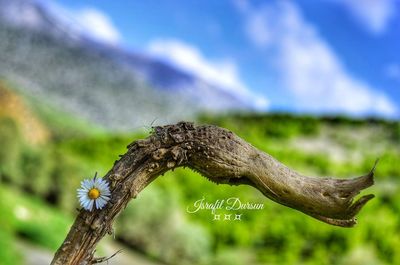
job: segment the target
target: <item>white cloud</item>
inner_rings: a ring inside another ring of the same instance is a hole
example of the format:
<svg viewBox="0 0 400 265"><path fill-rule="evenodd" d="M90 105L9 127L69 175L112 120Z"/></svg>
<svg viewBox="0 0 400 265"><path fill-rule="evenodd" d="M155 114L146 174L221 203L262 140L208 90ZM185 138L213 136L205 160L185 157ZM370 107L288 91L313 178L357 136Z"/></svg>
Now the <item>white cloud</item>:
<svg viewBox="0 0 400 265"><path fill-rule="evenodd" d="M118 43L122 37L117 29L113 24L110 18L104 13L96 9L92 8L87 8L71 12L73 16L77 21L84 29L88 34L97 39L111 43Z"/></svg>
<svg viewBox="0 0 400 265"><path fill-rule="evenodd" d="M255 13L251 16L250 16L248 21L247 24L247 32L252 41L257 45L261 47L268 45L269 45L272 40L272 33L266 20L266 17L269 15L262 12L258 12L260 13ZM265 10L266 13L268 13L268 10Z"/></svg>
<svg viewBox="0 0 400 265"><path fill-rule="evenodd" d="M55 2L46 0L43 0L43 2L52 12L58 16L57 19L62 21L64 25L68 25L68 31L72 31L78 36L82 34L89 36L94 39L111 44L118 44L121 40L121 35L118 29L113 23L111 18L105 13L97 9L92 7L88 7L79 9L70 9Z"/></svg>
<svg viewBox="0 0 400 265"><path fill-rule="evenodd" d="M397 114L397 107L385 95L348 73L338 57L330 47L318 34L313 26L305 21L297 7L291 1L278 1L263 6L257 9L253 8L241 9L246 19L245 28L249 38L256 46L267 50L272 49L276 55L277 67L280 74L282 83L292 97L294 107L301 111L340 113L347 113L355 115L376 114L391 116ZM260 41L259 34L266 34L269 39L264 42ZM263 24L254 28L257 23Z"/></svg>
<svg viewBox="0 0 400 265"><path fill-rule="evenodd" d="M384 32L392 19L396 16L396 4L400 3L398 0L362 0L364 1L356 0L334 0L344 5L348 10L360 24L366 27L366 29L375 34L379 34Z"/></svg>
<svg viewBox="0 0 400 265"><path fill-rule="evenodd" d="M268 102L266 98L253 94L246 86L240 78L237 66L231 59L223 59L211 60L205 57L198 48L179 40L169 39L159 39L151 42L148 46L149 52L154 55L167 61L178 68L201 78L212 84L218 85L221 88L252 101L254 106L260 109L264 109L268 106Z"/></svg>

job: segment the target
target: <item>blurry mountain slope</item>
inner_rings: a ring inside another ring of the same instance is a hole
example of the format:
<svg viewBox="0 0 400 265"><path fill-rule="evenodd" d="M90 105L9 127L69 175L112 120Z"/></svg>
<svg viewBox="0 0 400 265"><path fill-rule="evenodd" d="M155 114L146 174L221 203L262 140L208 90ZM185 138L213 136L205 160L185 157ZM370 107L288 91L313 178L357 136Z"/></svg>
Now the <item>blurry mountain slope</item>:
<svg viewBox="0 0 400 265"><path fill-rule="evenodd" d="M218 111L230 109L250 109L251 105L228 91L194 76L183 72L143 54L137 54L93 39L82 31L79 26L48 7L43 1L25 0L0 0L0 77L16 84L23 92L60 108L111 129L123 130L132 129L150 124L155 120L159 123L176 121L180 119L191 118L200 111Z"/></svg>

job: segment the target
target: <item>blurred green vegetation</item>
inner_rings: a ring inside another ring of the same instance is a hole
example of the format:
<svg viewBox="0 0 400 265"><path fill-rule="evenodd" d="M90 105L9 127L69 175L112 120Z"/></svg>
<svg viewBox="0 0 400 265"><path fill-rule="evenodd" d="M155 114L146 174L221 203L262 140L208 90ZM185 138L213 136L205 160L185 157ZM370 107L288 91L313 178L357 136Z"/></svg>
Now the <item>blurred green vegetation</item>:
<svg viewBox="0 0 400 265"><path fill-rule="evenodd" d="M115 226L117 239L152 258L170 264L349 264L400 264L400 186L400 123L373 119L357 120L341 117L327 117L321 118L280 114L237 114L217 116L203 115L199 122L215 124L231 130L258 148L267 152L294 169L306 175L329 175L341 177L357 176L369 172L376 159L380 158L376 173L376 185L368 189L377 196L360 212L358 225L350 230L326 225L301 213L274 203L251 187L216 185L188 169L178 169L159 178L141 193L119 217ZM48 248L54 251L65 237L77 204L76 191L81 180L93 176L96 170L101 175L105 174L133 140L145 137L149 132L126 134L113 134L85 129L82 133L68 121L60 131L60 120L44 119L53 136L49 142L39 145L32 145L24 141L17 123L4 117L0 122L0 219L0 259L3 264L18 264L21 260L14 246L15 238L21 237ZM213 221L209 211L203 211L193 214L186 213L186 208L204 196L208 202L237 196L242 201L264 203L264 209L257 211L243 211L242 221Z"/></svg>
<svg viewBox="0 0 400 265"><path fill-rule="evenodd" d="M47 248L55 252L63 240L73 219L70 215L46 204L42 199L15 188L8 185L0 184L0 208L1 212L0 225L0 256L1 264L6 265L15 265L22 261L22 254L17 251L15 239L17 237L28 240L36 244Z"/></svg>

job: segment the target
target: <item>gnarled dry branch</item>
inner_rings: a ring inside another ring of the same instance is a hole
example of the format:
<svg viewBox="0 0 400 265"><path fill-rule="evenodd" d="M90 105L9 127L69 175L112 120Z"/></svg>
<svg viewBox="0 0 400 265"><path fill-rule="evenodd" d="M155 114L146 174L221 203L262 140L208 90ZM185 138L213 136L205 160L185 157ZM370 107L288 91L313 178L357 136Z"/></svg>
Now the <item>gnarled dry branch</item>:
<svg viewBox="0 0 400 265"><path fill-rule="evenodd" d="M269 155L260 151L228 130L209 125L195 126L191 123L183 122L177 124L154 128L154 133L146 139L134 142L128 146L128 152L117 161L104 178L111 183L111 199L104 209L91 212L81 210L63 243L56 253L51 264L92 264L95 246L106 233L111 233L113 221L116 217L137 194L158 176L171 169L182 166L187 166L197 171L214 182L233 185L248 184L258 189L267 197L276 202L295 209L329 224L346 227L352 227L356 222L355 216L360 210L374 195L367 195L354 202L354 198L361 190L373 185L373 170L367 175L351 179L318 178L303 176L285 166Z"/></svg>

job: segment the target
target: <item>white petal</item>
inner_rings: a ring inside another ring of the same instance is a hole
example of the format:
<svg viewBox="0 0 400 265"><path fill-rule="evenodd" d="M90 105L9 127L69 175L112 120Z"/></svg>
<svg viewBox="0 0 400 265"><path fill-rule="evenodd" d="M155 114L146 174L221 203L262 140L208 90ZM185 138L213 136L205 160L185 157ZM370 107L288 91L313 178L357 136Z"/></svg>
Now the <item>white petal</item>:
<svg viewBox="0 0 400 265"><path fill-rule="evenodd" d="M79 193L77 194L83 195L88 194L89 191L85 190L81 190L77 192Z"/></svg>
<svg viewBox="0 0 400 265"><path fill-rule="evenodd" d="M94 200L90 200L89 205L89 211L92 211L93 209Z"/></svg>
<svg viewBox="0 0 400 265"><path fill-rule="evenodd" d="M101 209L100 204L101 206L100 200L99 199L101 198L99 198L95 200L95 205L97 209Z"/></svg>
<svg viewBox="0 0 400 265"><path fill-rule="evenodd" d="M101 190L101 195L108 196L112 195L111 194L109 190L103 190L102 192Z"/></svg>
<svg viewBox="0 0 400 265"><path fill-rule="evenodd" d="M77 189L78 194L79 193L88 192L86 189L80 188L81 189Z"/></svg>
<svg viewBox="0 0 400 265"><path fill-rule="evenodd" d="M100 190L104 190L107 189L107 182L105 180L101 179L97 179L95 184Z"/></svg>
<svg viewBox="0 0 400 265"><path fill-rule="evenodd" d="M83 203L81 204L84 209L88 210L88 205L89 201L85 200L81 202Z"/></svg>
<svg viewBox="0 0 400 265"><path fill-rule="evenodd" d="M106 205L107 201L100 197L96 200L97 206L98 207L96 208L101 209Z"/></svg>
<svg viewBox="0 0 400 265"><path fill-rule="evenodd" d="M86 198L87 194L78 194L77 197L80 198Z"/></svg>
<svg viewBox="0 0 400 265"><path fill-rule="evenodd" d="M87 189L86 184L87 184L87 180L86 179L82 181L81 184L82 189Z"/></svg>
<svg viewBox="0 0 400 265"><path fill-rule="evenodd" d="M91 201L90 199L85 199L84 202L86 206L86 208L89 208L89 205Z"/></svg>
<svg viewBox="0 0 400 265"><path fill-rule="evenodd" d="M91 180L85 179L83 182L82 186L88 190L90 190L94 185L93 180Z"/></svg>
<svg viewBox="0 0 400 265"><path fill-rule="evenodd" d="M110 199L110 195L104 194L102 194L99 196L107 201L111 200Z"/></svg>
<svg viewBox="0 0 400 265"><path fill-rule="evenodd" d="M104 184L103 183L99 185L99 189L102 191L104 191L108 189L108 187Z"/></svg>

